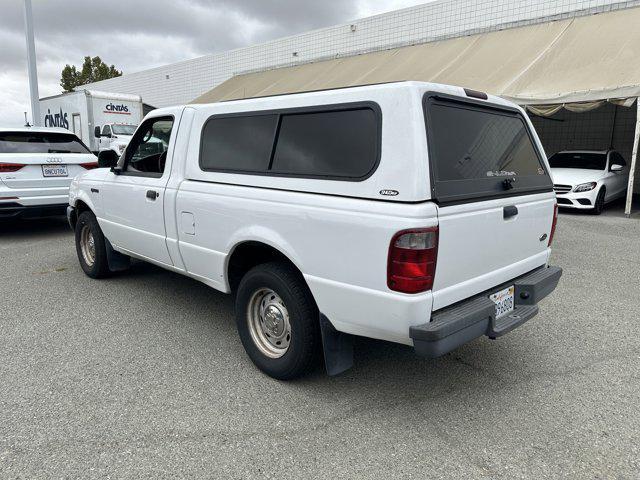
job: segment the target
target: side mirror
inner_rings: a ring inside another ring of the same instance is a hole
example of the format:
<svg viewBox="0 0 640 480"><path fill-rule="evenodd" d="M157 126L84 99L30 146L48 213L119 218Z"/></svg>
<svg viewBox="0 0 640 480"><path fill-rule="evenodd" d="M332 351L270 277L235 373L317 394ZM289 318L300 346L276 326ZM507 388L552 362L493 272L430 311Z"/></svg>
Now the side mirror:
<svg viewBox="0 0 640 480"><path fill-rule="evenodd" d="M98 168L111 168L116 166L120 157L112 150L105 150L99 152L98 157Z"/></svg>
<svg viewBox="0 0 640 480"><path fill-rule="evenodd" d="M610 171L613 172L618 172L623 170L624 168L622 165L618 164L612 164L610 168Z"/></svg>
<svg viewBox="0 0 640 480"><path fill-rule="evenodd" d="M100 138L101 137L100 128L99 126L95 126L94 131L94 135L96 138Z"/></svg>

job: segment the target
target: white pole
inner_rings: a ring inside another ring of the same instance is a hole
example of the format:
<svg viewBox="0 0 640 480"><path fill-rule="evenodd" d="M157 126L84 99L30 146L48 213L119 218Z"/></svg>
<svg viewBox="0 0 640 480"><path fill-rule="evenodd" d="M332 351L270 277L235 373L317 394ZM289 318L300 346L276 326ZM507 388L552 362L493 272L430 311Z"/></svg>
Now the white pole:
<svg viewBox="0 0 640 480"><path fill-rule="evenodd" d="M37 74L36 58L34 38L31 0L24 0L24 18L27 50L28 72L31 104L32 124L36 126L40 126L41 122L39 104L38 81Z"/></svg>
<svg viewBox="0 0 640 480"><path fill-rule="evenodd" d="M636 101L636 107L637 113L634 139L630 170L625 210L625 214L628 218L631 214L634 184L634 179L636 170L638 150L640 135L640 97Z"/></svg>
<svg viewBox="0 0 640 480"><path fill-rule="evenodd" d="M631 216L631 203L633 199L633 181L636 174L636 164L638 160L638 141L640 138L640 98L636 98L636 132L633 138L633 153L631 153L631 167L629 170L629 183L627 186L627 203L624 209L624 213L627 217Z"/></svg>

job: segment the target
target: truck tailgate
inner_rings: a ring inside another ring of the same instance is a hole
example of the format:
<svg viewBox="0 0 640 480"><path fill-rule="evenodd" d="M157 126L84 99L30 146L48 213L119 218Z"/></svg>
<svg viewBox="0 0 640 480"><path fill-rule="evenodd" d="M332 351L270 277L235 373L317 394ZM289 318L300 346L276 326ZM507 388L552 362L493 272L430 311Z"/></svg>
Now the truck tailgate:
<svg viewBox="0 0 640 480"><path fill-rule="evenodd" d="M458 205L438 208L439 222L439 243L437 265L433 289L435 310L493 287L546 263L548 254L548 239L551 230L555 200L552 193L532 196L512 197L487 202Z"/></svg>

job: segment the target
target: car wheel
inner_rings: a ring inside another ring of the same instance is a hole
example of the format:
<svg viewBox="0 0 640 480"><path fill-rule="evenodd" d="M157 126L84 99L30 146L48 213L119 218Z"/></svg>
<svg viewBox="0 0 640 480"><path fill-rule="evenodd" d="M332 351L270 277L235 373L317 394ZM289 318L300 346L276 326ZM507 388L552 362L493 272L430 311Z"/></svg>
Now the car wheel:
<svg viewBox="0 0 640 480"><path fill-rule="evenodd" d="M111 273L109 269L106 250L105 238L94 214L88 210L80 214L76 223L75 232L75 239L77 255L81 266L86 275L92 278L102 278L107 276Z"/></svg>
<svg viewBox="0 0 640 480"><path fill-rule="evenodd" d="M271 262L254 267L241 279L236 298L236 322L241 341L249 357L258 368L271 377L281 380L289 380L307 373L319 359L321 340L320 336L318 308L301 274L290 265L284 262Z"/></svg>
<svg viewBox="0 0 640 480"><path fill-rule="evenodd" d="M604 208L605 200L605 189L603 186L598 193L594 204L594 208L592 209L592 213L595 215L600 215L602 212Z"/></svg>

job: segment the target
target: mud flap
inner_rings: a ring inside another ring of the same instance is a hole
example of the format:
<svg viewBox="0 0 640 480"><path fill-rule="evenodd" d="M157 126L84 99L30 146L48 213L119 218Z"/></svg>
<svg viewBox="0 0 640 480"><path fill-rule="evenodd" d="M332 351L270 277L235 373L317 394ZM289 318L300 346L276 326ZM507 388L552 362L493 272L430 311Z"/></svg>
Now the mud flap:
<svg viewBox="0 0 640 480"><path fill-rule="evenodd" d="M123 271L129 268L130 264L130 257L129 257L114 250L109 240L105 238L105 243L108 265L110 271L113 272Z"/></svg>
<svg viewBox="0 0 640 480"><path fill-rule="evenodd" d="M353 366L353 338L351 335L339 332L335 329L327 317L320 313L320 324L325 364L327 374L331 376L337 375L349 369Z"/></svg>

